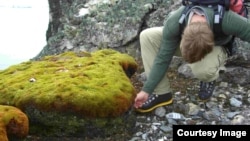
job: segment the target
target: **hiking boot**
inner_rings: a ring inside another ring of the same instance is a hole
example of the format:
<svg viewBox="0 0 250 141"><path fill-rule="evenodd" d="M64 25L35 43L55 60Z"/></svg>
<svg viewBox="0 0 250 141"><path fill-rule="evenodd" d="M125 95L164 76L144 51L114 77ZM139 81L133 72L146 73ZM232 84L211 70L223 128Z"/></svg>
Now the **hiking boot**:
<svg viewBox="0 0 250 141"><path fill-rule="evenodd" d="M201 81L200 84L200 89L198 93L198 98L203 101L205 101L209 100L213 93L215 86L215 81L209 82L205 82Z"/></svg>
<svg viewBox="0 0 250 141"><path fill-rule="evenodd" d="M171 104L173 100L172 98L172 94L170 93L165 93L167 94L159 95L153 94L149 96L148 100L141 106L143 107L141 107L135 110L137 110L137 111L142 113L149 112L153 110L158 107L167 105Z"/></svg>

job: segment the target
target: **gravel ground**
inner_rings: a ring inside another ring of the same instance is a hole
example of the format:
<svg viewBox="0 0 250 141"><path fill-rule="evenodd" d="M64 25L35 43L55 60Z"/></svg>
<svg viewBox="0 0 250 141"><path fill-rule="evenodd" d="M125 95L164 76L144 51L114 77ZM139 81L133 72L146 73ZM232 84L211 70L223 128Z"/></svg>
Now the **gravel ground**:
<svg viewBox="0 0 250 141"><path fill-rule="evenodd" d="M174 93L174 101L172 105L160 107L150 113L146 114L137 114L136 132L133 136L130 141L173 141L173 125L250 125L250 86L245 86L243 87L239 85L233 84L226 82L218 81L212 97L209 101L203 102L197 99L197 93L199 89L199 81L194 79L188 79L178 75L175 71L171 71L169 75Z"/></svg>

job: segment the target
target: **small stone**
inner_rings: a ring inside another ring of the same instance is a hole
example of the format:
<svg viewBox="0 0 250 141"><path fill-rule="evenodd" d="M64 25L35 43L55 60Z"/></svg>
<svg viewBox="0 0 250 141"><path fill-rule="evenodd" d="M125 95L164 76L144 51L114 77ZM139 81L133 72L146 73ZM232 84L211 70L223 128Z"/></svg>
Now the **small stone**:
<svg viewBox="0 0 250 141"><path fill-rule="evenodd" d="M34 78L30 78L30 80L28 81L32 82L36 82L36 79Z"/></svg>

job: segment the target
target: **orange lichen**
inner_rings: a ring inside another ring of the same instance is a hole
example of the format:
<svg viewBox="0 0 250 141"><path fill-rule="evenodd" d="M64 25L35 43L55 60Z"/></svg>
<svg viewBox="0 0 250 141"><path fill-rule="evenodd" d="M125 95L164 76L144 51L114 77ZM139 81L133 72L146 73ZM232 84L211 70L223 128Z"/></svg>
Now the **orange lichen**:
<svg viewBox="0 0 250 141"><path fill-rule="evenodd" d="M8 136L14 136L19 138L23 138L27 136L28 135L29 127L29 121L27 116L22 111L15 107L9 106L0 105L0 140L3 141L8 141Z"/></svg>

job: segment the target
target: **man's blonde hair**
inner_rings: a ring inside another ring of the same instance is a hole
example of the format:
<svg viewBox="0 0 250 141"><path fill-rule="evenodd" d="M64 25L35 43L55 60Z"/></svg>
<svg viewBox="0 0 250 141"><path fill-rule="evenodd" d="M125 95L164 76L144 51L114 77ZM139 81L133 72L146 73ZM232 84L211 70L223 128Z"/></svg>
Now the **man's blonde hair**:
<svg viewBox="0 0 250 141"><path fill-rule="evenodd" d="M180 49L183 57L185 61L189 63L193 63L199 61L203 58L209 53L213 50L214 42L214 36L212 31L208 24L205 22L193 22L186 26L182 35L182 37L180 45Z"/></svg>

